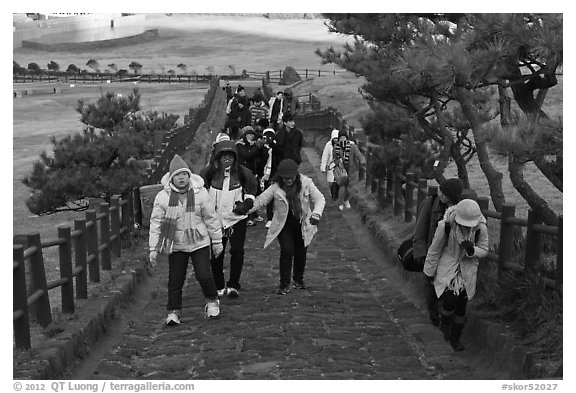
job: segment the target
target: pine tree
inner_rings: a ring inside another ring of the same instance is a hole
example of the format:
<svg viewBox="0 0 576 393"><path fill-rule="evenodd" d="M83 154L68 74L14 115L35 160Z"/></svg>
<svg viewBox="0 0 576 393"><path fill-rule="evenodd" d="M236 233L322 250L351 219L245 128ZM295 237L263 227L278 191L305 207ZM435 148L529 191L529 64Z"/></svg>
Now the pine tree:
<svg viewBox="0 0 576 393"><path fill-rule="evenodd" d="M155 112L137 113L140 109L140 95L137 89L125 98L113 93L105 93L94 103L87 103L80 99L76 108L85 127L82 132L59 139L52 138L53 152L51 157L44 151L33 167L32 172L22 182L31 189L31 195L26 203L31 212L38 215L51 214L64 210L83 210L88 208L88 198L98 197L107 200L113 195L123 193L143 184L146 178L146 161L154 156L152 131L159 129L168 130L173 128L179 116Z"/></svg>

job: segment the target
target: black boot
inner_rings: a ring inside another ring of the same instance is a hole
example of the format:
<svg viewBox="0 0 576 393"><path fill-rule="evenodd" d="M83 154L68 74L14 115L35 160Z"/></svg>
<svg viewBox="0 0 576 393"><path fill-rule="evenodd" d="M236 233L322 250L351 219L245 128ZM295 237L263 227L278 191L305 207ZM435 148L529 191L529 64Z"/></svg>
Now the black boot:
<svg viewBox="0 0 576 393"><path fill-rule="evenodd" d="M452 323L450 331L450 343L452 347L455 351L461 351L465 349L465 347L460 343L460 339L463 329L464 325L463 323L459 324L455 323Z"/></svg>
<svg viewBox="0 0 576 393"><path fill-rule="evenodd" d="M440 314L440 323L439 327L441 331L442 331L444 336L444 340L449 341L451 336L450 335L452 320L452 315L448 315Z"/></svg>

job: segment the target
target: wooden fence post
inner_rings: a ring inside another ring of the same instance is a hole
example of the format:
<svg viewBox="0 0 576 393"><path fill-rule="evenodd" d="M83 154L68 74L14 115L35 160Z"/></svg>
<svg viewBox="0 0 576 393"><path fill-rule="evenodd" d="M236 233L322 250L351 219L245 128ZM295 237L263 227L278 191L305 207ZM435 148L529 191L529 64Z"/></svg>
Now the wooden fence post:
<svg viewBox="0 0 576 393"><path fill-rule="evenodd" d="M121 257L121 248L120 225L120 197L117 195L113 195L111 199L110 218L111 224L110 228L111 232L110 240L111 244L111 250L115 257Z"/></svg>
<svg viewBox="0 0 576 393"><path fill-rule="evenodd" d="M402 166L396 166L394 173L394 195L393 200L394 212L394 216L400 216L402 213L402 204L400 203L402 198L402 184L398 176L402 171Z"/></svg>
<svg viewBox="0 0 576 393"><path fill-rule="evenodd" d="M383 209L385 208L387 204L386 183L386 179L385 175L377 179L378 187L378 200L380 208ZM386 169L385 167L385 171L386 173Z"/></svg>
<svg viewBox="0 0 576 393"><path fill-rule="evenodd" d="M405 222L411 222L413 217L412 210L414 203L414 199L413 195L414 187L412 184L414 181L414 173L406 173L406 192L404 200L405 200L405 207L404 211L405 213Z"/></svg>
<svg viewBox="0 0 576 393"><path fill-rule="evenodd" d="M505 203L502 205L501 216L501 221L499 245L498 273L501 274L504 269L504 263L509 261L513 255L514 226L508 223L507 220L510 217L514 217L515 213L515 205Z"/></svg>
<svg viewBox="0 0 576 393"><path fill-rule="evenodd" d="M385 200L385 204L388 205L393 203L394 188L394 182L398 180L395 178L393 169L389 168L386 168L386 179L385 183L386 187Z"/></svg>
<svg viewBox="0 0 576 393"><path fill-rule="evenodd" d="M91 282L100 282L99 248L98 245L99 241L98 236L98 221L96 217L96 211L91 209L86 212L86 219L88 256L87 262L89 266L89 278Z"/></svg>
<svg viewBox="0 0 576 393"><path fill-rule="evenodd" d="M481 211L485 211L488 210L489 206L489 198L485 197L478 197L477 200L477 202L480 207Z"/></svg>
<svg viewBox="0 0 576 393"><path fill-rule="evenodd" d="M563 283L563 215L560 215L558 219L557 249L556 273L555 280L556 284L556 288L559 289Z"/></svg>
<svg viewBox="0 0 576 393"><path fill-rule="evenodd" d="M526 241L524 260L524 269L532 269L535 261L539 259L541 251L541 234L533 230L533 225L542 223L532 209L528 210Z"/></svg>
<svg viewBox="0 0 576 393"><path fill-rule="evenodd" d="M28 245L35 249L31 256L30 271L31 274L32 290L31 296L36 294L42 292L38 297L36 311L36 316L39 324L43 327L47 327L50 322L52 322L51 310L47 285L45 271L40 234L34 234L32 235L28 235Z"/></svg>
<svg viewBox="0 0 576 393"><path fill-rule="evenodd" d="M60 226L58 229L58 239L64 239L63 243L59 245L60 278L66 279L66 282L61 284L61 297L62 313L74 313L75 306L74 301L74 296L72 264L72 248L71 231L69 226Z"/></svg>
<svg viewBox="0 0 576 393"><path fill-rule="evenodd" d="M21 315L13 320L13 331L16 349L29 349L31 346L30 336L29 315L27 300L25 269L24 246L20 244L13 244L13 259L14 263L13 270L13 311L21 310Z"/></svg>
<svg viewBox="0 0 576 393"><path fill-rule="evenodd" d="M422 203L427 196L427 180L425 179L420 179L418 180L417 201L417 207L416 205L417 217L419 214L420 208L422 204Z"/></svg>
<svg viewBox="0 0 576 393"><path fill-rule="evenodd" d="M75 231L79 232L74 241L75 261L75 268L82 270L76 274L76 297L79 299L87 299L87 271L86 246L87 242L86 221L85 219L75 219L74 222Z"/></svg>
<svg viewBox="0 0 576 393"><path fill-rule="evenodd" d="M103 270L111 270L111 255L110 232L110 220L109 203L100 203L100 212L99 216L101 217L100 226L100 244L99 248L101 251L101 265Z"/></svg>

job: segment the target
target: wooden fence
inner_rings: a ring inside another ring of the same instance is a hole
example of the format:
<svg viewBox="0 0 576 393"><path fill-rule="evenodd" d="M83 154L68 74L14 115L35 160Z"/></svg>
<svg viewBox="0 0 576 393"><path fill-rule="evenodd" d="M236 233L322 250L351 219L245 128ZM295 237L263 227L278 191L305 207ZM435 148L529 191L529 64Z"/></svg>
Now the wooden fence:
<svg viewBox="0 0 576 393"><path fill-rule="evenodd" d="M332 108L326 108L296 116L296 125L303 130L318 131L328 136L332 129L347 130L351 139L356 141L361 151L366 156L368 170L359 169L359 179L365 181L365 185L377 200L380 208L392 208L395 216L403 217L405 222L412 222L417 216L417 209L426 196L436 194L437 187L427 185L427 179L418 179L414 173L404 172L401 166L394 168L378 168L382 176L377 178L371 175L370 169L374 166L374 151L379 147L367 143L365 138L359 138L353 126L348 126L336 109ZM519 270L532 268L541 255L541 243L544 235L556 235L556 263L554 280L543 277L544 283L549 287L561 290L563 281L563 235L563 216L559 215L558 226L548 226L539 221L535 213L530 208L527 218L515 217L515 204L504 204L501 212L494 211L489 209L489 197L478 197L478 202L485 217L500 220L500 236L497 249L499 253L489 252L487 259L497 262L499 274L507 269ZM526 246L524 253L523 265L514 264L512 260L514 255L514 233L517 226L526 228Z"/></svg>
<svg viewBox="0 0 576 393"><path fill-rule="evenodd" d="M118 74L90 72L83 72L76 74L66 72L42 71L39 73L13 73L13 83L76 83L74 84L83 83L133 82L150 83L208 83L215 79L265 79L269 82L277 83L282 79L283 73L282 69L277 71L252 71L236 75L193 74L195 75L147 74L122 73ZM301 77L305 79L325 76L334 75L347 71L341 70L335 70L331 71L323 70L301 69L296 70Z"/></svg>
<svg viewBox="0 0 576 393"><path fill-rule="evenodd" d="M143 83L207 83L219 77L215 75L171 75L167 74L145 75L123 74L125 75L105 74L65 74L61 75L39 74L13 74L13 83L74 83L72 84L101 83L138 82Z"/></svg>
<svg viewBox="0 0 576 393"><path fill-rule="evenodd" d="M41 240L40 234L19 235L14 237L13 254L13 326L15 345L16 349L27 349L31 348L30 327L30 314L33 314L39 325L46 328L52 320L49 290L60 287L61 291L62 313L75 313L75 299L88 299L88 281L100 282L100 270L111 270L113 258L119 258L121 254L123 235L128 235L137 218L135 193L133 191L122 196L113 196L109 203L100 203L98 211L90 208L86 213L86 218L74 219L74 229L64 225L58 227L58 235L55 239ZM60 278L47 283L44 264L43 250L57 245L59 250ZM30 278L26 278L26 262L28 262Z"/></svg>
<svg viewBox="0 0 576 393"><path fill-rule="evenodd" d="M15 345L16 349L27 349L31 348L30 325L31 313L39 325L44 328L49 325L52 319L49 290L61 287L62 313L73 313L75 309L75 299L86 299L88 295L88 282L100 282L100 270L112 270L112 259L121 257L121 239L124 234L128 235L135 223L142 224L139 189L136 188L123 196L113 196L109 203L100 203L98 211L90 208L86 213L86 217L74 220L74 229L67 226L59 226L56 239L42 240L39 234L21 235L14 236L13 255L13 326ZM169 163L175 153L180 153L192 142L198 128L207 118L219 85L218 79L211 79L209 88L200 107L190 110L184 126L167 132L163 137L163 141L149 170L148 184L157 184L168 169ZM59 247L60 279L47 282L44 264L43 249L55 246Z"/></svg>

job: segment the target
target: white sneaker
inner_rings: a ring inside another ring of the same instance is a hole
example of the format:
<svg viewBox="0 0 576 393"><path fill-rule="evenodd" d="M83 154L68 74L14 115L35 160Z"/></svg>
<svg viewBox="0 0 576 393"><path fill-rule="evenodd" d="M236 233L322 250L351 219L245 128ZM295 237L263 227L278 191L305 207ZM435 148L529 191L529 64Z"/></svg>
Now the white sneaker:
<svg viewBox="0 0 576 393"><path fill-rule="evenodd" d="M267 221L265 225L265 228L268 228L266 229L270 228L271 224L271 221Z"/></svg>
<svg viewBox="0 0 576 393"><path fill-rule="evenodd" d="M344 210L344 204L339 204L338 207L339 210L342 211Z"/></svg>
<svg viewBox="0 0 576 393"><path fill-rule="evenodd" d="M219 305L219 300L217 299L214 301L209 301L205 306L205 318L214 318L218 316L220 312Z"/></svg>
<svg viewBox="0 0 576 393"><path fill-rule="evenodd" d="M165 323L167 326L171 326L178 325L181 323L179 317L178 312L177 310L173 310L171 311L170 311L166 319Z"/></svg>
<svg viewBox="0 0 576 393"><path fill-rule="evenodd" d="M222 297L228 293L228 288L224 287L226 288L220 289L222 290L217 290L218 297Z"/></svg>
<svg viewBox="0 0 576 393"><path fill-rule="evenodd" d="M349 201L345 201L344 206L346 209L350 209L351 207L351 205Z"/></svg>
<svg viewBox="0 0 576 393"><path fill-rule="evenodd" d="M264 218L260 216L256 216L254 219L254 221L259 222L263 222L264 220Z"/></svg>

